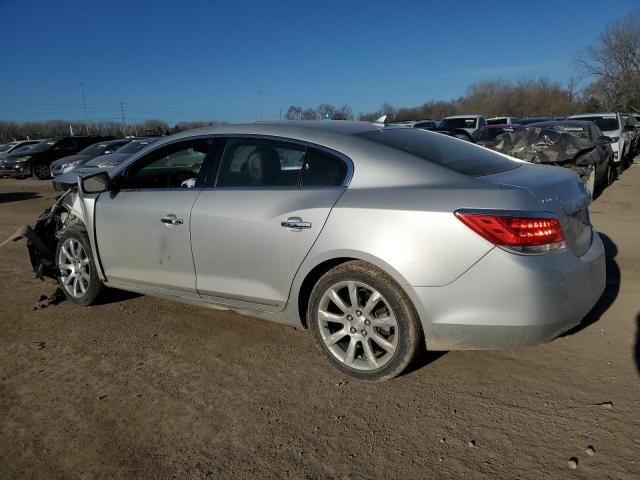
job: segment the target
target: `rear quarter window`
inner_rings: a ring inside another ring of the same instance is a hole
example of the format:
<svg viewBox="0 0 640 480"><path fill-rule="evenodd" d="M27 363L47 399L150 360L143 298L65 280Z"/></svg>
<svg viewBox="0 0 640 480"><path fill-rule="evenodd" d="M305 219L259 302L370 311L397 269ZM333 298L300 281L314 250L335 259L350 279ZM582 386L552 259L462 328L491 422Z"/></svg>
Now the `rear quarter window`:
<svg viewBox="0 0 640 480"><path fill-rule="evenodd" d="M461 140L455 139L445 135L416 129L403 129L399 128L365 132L358 135L362 138L397 149L463 174L474 177L494 174L514 169L519 166L518 162L510 160L492 151Z"/></svg>

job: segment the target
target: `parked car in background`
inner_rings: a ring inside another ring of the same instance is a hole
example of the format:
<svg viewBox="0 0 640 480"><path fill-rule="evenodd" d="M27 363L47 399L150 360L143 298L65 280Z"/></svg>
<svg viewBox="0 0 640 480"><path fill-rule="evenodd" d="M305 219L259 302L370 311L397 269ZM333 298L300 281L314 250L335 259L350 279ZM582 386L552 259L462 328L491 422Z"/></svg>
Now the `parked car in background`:
<svg viewBox="0 0 640 480"><path fill-rule="evenodd" d="M503 117L495 117L487 119L487 125L512 125L519 124L519 117L505 116Z"/></svg>
<svg viewBox="0 0 640 480"><path fill-rule="evenodd" d="M35 140L28 140L14 141L0 146L0 159L19 151L24 151L27 149L24 147L29 147L42 141L42 139Z"/></svg>
<svg viewBox="0 0 640 480"><path fill-rule="evenodd" d="M565 121L554 121L531 124L517 130L510 136L500 136L493 149L505 154L528 162L565 167L575 171L584 183L592 196L596 196L607 186L615 180L617 173L613 159L613 151L611 147L611 139L603 134L596 124L589 121L567 120Z"/></svg>
<svg viewBox="0 0 640 480"><path fill-rule="evenodd" d="M600 297L605 287L605 263L603 243L588 221L589 196L576 175L568 170L516 161L485 148L420 129L359 122L305 122L228 125L188 131L163 139L136 154L116 168L91 174L74 172L55 179L72 187L33 227L28 247L35 271L55 277L68 299L84 306L96 302L104 285L208 306L225 308L310 330L319 349L334 367L359 379L381 381L401 374L424 344L432 350L516 347L548 341L579 323Z"/></svg>
<svg viewBox="0 0 640 480"><path fill-rule="evenodd" d="M76 154L62 158L53 162L50 168L52 176L56 176L73 170L84 165L89 161L97 157L115 152L116 150L130 142L130 139L120 139L96 143L85 148Z"/></svg>
<svg viewBox="0 0 640 480"><path fill-rule="evenodd" d="M627 113L623 113L622 117L626 125L633 127L633 130L627 129L630 138L629 155L629 164L640 152L640 122L636 119L634 115Z"/></svg>
<svg viewBox="0 0 640 480"><path fill-rule="evenodd" d="M479 128L487 124L485 117L481 115L458 115L456 116L449 116L442 120L438 126L438 128L451 130L456 129L464 129L470 136Z"/></svg>
<svg viewBox="0 0 640 480"><path fill-rule="evenodd" d="M475 132L472 136L474 142L484 147L493 148L496 142L497 137L504 134L510 134L519 128L520 128L520 125L512 124L493 124L482 127Z"/></svg>
<svg viewBox="0 0 640 480"><path fill-rule="evenodd" d="M28 151L14 153L9 155L0 162L0 175L16 177L23 177L34 176L39 179L46 179L50 177L50 166L52 162L60 158L77 153L84 148L96 142L107 140L111 140L115 137L89 136L69 136L71 137L54 138L42 141L34 145Z"/></svg>
<svg viewBox="0 0 640 480"><path fill-rule="evenodd" d="M626 124L619 113L598 113L596 114L583 114L570 116L567 120L576 120L591 121L596 124L603 134L611 138L611 146L613 150L616 168L619 174L628 166L629 151L631 144L630 137L630 133L634 130L632 126Z"/></svg>
<svg viewBox="0 0 640 480"><path fill-rule="evenodd" d="M161 137L151 137L149 138L139 138L133 139L125 145L121 147L113 153L107 154L90 160L83 165L83 168L112 168L118 166L132 155L138 152L154 142L158 141Z"/></svg>

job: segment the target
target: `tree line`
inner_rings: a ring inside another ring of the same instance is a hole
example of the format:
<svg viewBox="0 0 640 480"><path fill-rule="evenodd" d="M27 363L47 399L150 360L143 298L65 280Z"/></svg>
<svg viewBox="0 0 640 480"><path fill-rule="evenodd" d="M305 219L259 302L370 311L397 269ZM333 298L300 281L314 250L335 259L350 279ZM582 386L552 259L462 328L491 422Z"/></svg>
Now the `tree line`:
<svg viewBox="0 0 640 480"><path fill-rule="evenodd" d="M113 121L92 121L88 122L56 120L19 122L0 120L0 143L11 141L15 139L44 139L72 135L95 135L121 137L129 136L160 135L167 135L190 129L213 125L214 121L189 121L179 122L171 126L166 122L158 119L149 119L138 123L122 125L122 123Z"/></svg>

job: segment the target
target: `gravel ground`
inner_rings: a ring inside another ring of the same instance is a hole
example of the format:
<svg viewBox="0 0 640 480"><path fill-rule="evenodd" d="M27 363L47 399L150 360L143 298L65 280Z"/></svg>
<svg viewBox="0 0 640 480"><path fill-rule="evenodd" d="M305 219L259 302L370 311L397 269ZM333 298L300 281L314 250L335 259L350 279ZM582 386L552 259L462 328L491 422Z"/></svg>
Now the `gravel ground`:
<svg viewBox="0 0 640 480"><path fill-rule="evenodd" d="M605 296L579 329L546 345L507 351L474 351L424 355L408 374L383 384L360 383L334 372L317 352L308 333L231 313L208 310L143 296L112 293L104 304L84 309L65 302L34 311L34 303L55 290L54 282L33 280L23 242L0 248L0 453L0 478L315 478L333 478L612 479L640 478L640 226L640 166L634 165L593 204L591 219L606 241L608 256L608 287ZM48 181L0 179L0 239L5 238L20 225L31 222L55 197Z"/></svg>

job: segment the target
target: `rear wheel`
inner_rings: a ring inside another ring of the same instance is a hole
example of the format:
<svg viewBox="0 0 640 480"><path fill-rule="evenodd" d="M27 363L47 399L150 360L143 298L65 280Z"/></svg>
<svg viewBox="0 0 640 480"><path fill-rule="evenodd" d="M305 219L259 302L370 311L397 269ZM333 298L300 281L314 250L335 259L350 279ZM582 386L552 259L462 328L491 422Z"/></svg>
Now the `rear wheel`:
<svg viewBox="0 0 640 480"><path fill-rule="evenodd" d="M56 250L56 265L58 269L58 282L66 297L74 303L85 306L93 304L102 291L103 286L98 276L96 267L94 263L89 240L85 231L79 228L71 228L63 234L59 240Z"/></svg>
<svg viewBox="0 0 640 480"><path fill-rule="evenodd" d="M49 179L50 175L50 169L48 165L41 162L36 162L32 167L32 175L41 180Z"/></svg>
<svg viewBox="0 0 640 480"><path fill-rule="evenodd" d="M419 319L414 307L400 286L386 273L371 265L360 261L351 261L340 265L322 276L312 291L307 316L308 324L316 344L332 365L342 372L361 380L380 381L392 378L400 374L412 361L422 339Z"/></svg>

